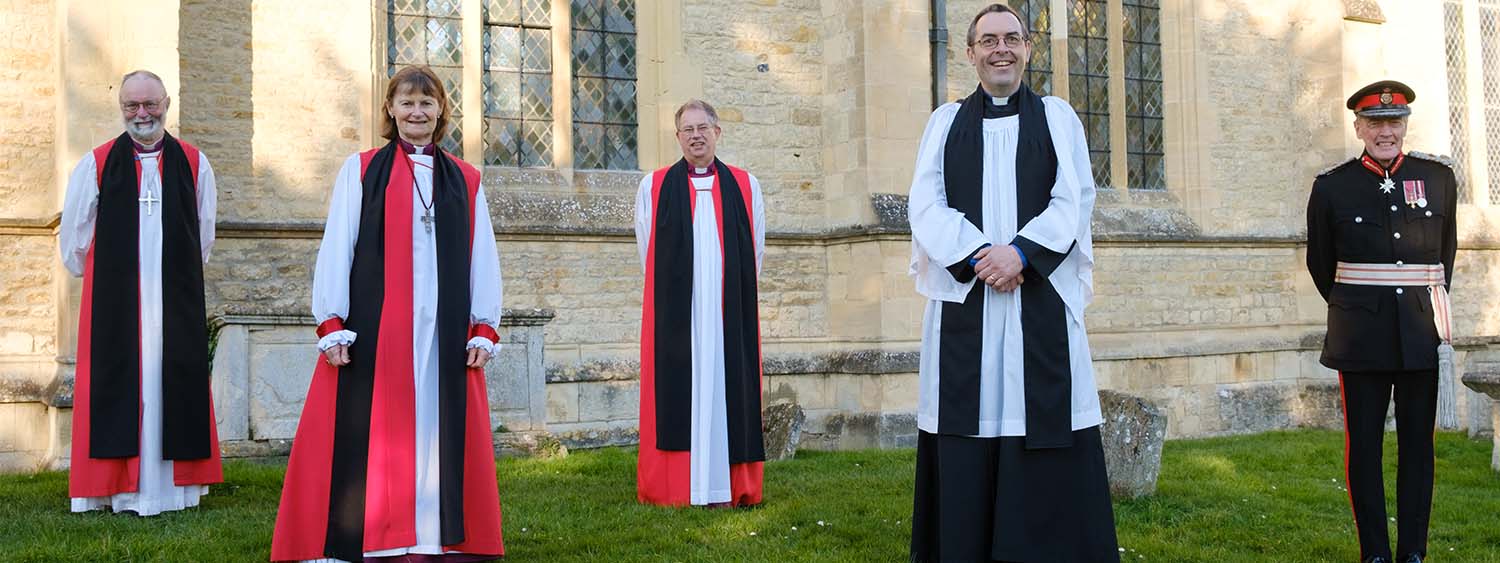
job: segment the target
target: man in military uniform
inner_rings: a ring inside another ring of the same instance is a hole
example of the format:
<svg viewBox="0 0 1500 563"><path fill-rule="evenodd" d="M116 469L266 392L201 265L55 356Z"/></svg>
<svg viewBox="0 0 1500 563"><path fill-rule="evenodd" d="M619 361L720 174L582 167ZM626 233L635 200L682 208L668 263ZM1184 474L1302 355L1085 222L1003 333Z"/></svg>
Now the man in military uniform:
<svg viewBox="0 0 1500 563"><path fill-rule="evenodd" d="M1339 372L1346 427L1346 479L1363 562L1393 562L1388 535L1381 461L1385 414L1394 394L1399 454L1397 482L1397 562L1419 562L1425 558L1434 474L1433 434L1438 390L1440 356L1451 363L1447 288L1452 275L1456 246L1455 216L1457 195L1455 173L1443 159L1415 152L1402 153L1413 90L1397 81L1380 81L1358 90L1345 105L1355 113L1354 131L1365 147L1362 155L1320 173L1313 183L1307 210L1308 236L1307 269L1328 306L1327 333L1320 363Z"/></svg>

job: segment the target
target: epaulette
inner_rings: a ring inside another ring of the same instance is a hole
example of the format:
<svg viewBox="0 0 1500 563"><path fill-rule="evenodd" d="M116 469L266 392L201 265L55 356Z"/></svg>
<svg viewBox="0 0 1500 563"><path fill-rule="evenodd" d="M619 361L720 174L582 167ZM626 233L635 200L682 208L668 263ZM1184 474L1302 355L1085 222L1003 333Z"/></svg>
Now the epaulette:
<svg viewBox="0 0 1500 563"><path fill-rule="evenodd" d="M1445 155L1436 155L1415 151L1411 151L1407 153L1408 156L1439 163L1450 168L1453 168L1455 164L1454 160L1450 157Z"/></svg>
<svg viewBox="0 0 1500 563"><path fill-rule="evenodd" d="M1315 175L1320 177L1327 175L1344 166L1358 160L1358 157L1352 157L1346 160L1340 161L1322 170Z"/></svg>

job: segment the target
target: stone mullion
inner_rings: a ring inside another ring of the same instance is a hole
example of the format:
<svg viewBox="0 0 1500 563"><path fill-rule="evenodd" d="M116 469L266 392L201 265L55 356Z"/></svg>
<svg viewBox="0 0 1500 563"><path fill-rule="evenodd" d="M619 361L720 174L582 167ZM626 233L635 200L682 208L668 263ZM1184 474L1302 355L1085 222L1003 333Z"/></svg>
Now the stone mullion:
<svg viewBox="0 0 1500 563"><path fill-rule="evenodd" d="M1052 69L1052 95L1065 99L1069 99L1070 89L1069 70L1070 54L1068 42L1069 34L1068 19L1071 7L1068 0L1050 0L1050 18L1052 26L1051 35Z"/></svg>
<svg viewBox="0 0 1500 563"><path fill-rule="evenodd" d="M484 67L483 48L483 2L471 0L460 4L462 58L463 62L462 85L463 99L458 101L463 113L462 120L464 160L477 167L482 167L484 163L483 106L483 77Z"/></svg>
<svg viewBox="0 0 1500 563"><path fill-rule="evenodd" d="M1110 174L1111 184L1123 192L1129 190L1127 132L1125 66L1125 56L1123 31L1123 0L1108 0L1106 13L1107 17L1107 36L1109 64L1108 90L1109 88Z"/></svg>
<svg viewBox="0 0 1500 563"><path fill-rule="evenodd" d="M573 77L571 46L571 2L567 0L551 0L550 21L552 36L552 66L553 166L565 176L571 184L574 167L574 149L572 103Z"/></svg>

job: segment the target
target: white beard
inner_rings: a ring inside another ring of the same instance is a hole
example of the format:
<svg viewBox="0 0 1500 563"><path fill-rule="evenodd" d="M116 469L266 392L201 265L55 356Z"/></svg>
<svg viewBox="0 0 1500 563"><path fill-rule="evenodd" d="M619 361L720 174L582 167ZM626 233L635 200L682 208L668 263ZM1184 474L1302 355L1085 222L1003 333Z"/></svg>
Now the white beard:
<svg viewBox="0 0 1500 563"><path fill-rule="evenodd" d="M127 132L133 139L144 144L154 143L160 136L163 129L163 119L153 119L148 123L138 123L132 120L126 120L124 124Z"/></svg>

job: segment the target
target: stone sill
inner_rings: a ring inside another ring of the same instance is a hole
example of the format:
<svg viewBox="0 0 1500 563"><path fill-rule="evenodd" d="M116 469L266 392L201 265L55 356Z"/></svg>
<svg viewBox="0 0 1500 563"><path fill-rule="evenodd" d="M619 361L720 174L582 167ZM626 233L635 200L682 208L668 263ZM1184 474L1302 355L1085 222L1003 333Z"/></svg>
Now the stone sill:
<svg viewBox="0 0 1500 563"><path fill-rule="evenodd" d="M765 377L836 374L863 375L876 375L914 373L918 370L918 351L854 350L819 354L789 354L771 355L763 357L763 372ZM574 365L548 365L546 381L550 384L637 380L639 376L639 365L637 360L597 360Z"/></svg>
<svg viewBox="0 0 1500 563"><path fill-rule="evenodd" d="M1219 327L1184 330L1147 330L1130 332L1090 333L1090 348L1095 362L1177 358L1288 351L1315 352L1322 348L1325 329L1320 325L1293 325L1256 327ZM829 353L797 353L769 355L763 358L764 377L811 375L884 375L917 373L920 352L913 350L849 350ZM550 384L637 380L640 374L637 360L596 360L574 365L547 365L546 382ZM1500 344L1500 335L1457 337L1454 344L1458 350L1469 351Z"/></svg>

